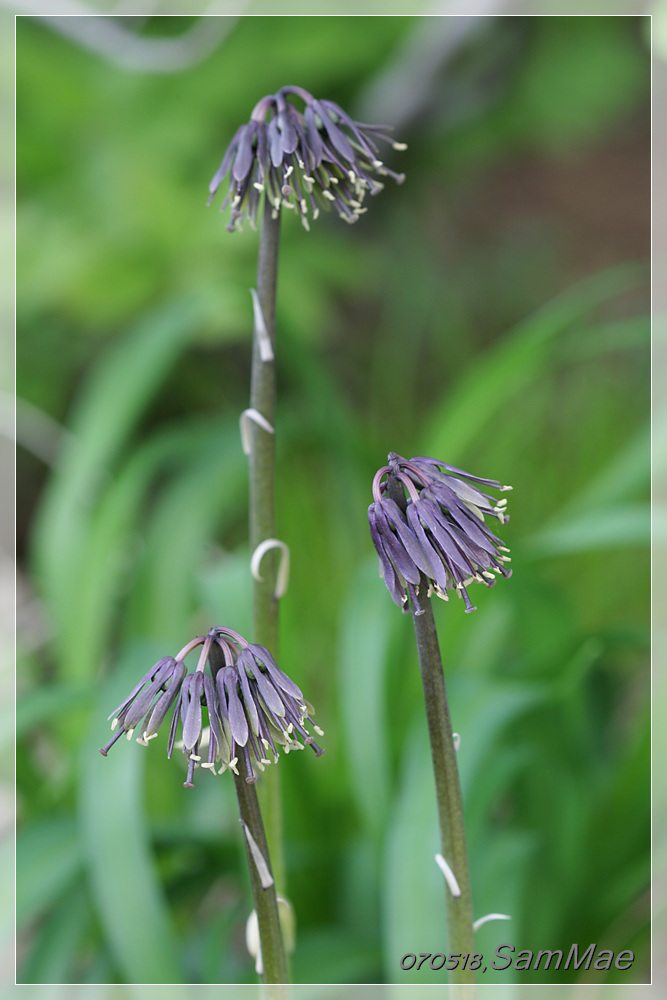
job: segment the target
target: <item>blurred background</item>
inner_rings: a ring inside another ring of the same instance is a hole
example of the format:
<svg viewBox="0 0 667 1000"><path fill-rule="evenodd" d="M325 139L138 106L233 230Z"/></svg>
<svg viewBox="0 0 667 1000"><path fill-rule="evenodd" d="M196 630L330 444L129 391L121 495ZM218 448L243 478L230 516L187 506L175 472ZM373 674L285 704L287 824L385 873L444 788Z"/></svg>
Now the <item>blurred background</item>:
<svg viewBox="0 0 667 1000"><path fill-rule="evenodd" d="M443 982L442 973L399 969L403 953L445 952L443 881L433 861L438 835L420 680L410 620L398 613L379 578L365 520L372 476L390 451L429 455L514 485L505 537L513 552L513 579L474 594L478 612L466 617L459 602L436 608L461 768L476 917L495 910L513 917L478 930L477 950L588 947L635 951L632 982L649 979L649 431L649 21L642 17L214 17L116 17L17 21L18 305L18 797L17 906L20 983L253 982L254 972L243 941L251 900L231 781L200 773L194 791L183 790L181 760L166 761L164 732L146 752L122 742L105 761L96 751L108 737L107 715L151 664L215 622L249 632L246 465L238 432L238 413L247 406L256 234L229 234L215 206L206 210L207 186L234 131L261 96L289 82L336 101L361 120L392 124L409 148L390 161L408 180L385 189L354 228L326 215L306 235L295 218L284 218L278 297L278 526L293 555L290 588L281 605L281 663L315 705L327 752L282 760L289 894L297 914L296 983ZM494 973L494 982L628 981L627 973ZM653 449L665 452L666 428L657 423Z"/></svg>

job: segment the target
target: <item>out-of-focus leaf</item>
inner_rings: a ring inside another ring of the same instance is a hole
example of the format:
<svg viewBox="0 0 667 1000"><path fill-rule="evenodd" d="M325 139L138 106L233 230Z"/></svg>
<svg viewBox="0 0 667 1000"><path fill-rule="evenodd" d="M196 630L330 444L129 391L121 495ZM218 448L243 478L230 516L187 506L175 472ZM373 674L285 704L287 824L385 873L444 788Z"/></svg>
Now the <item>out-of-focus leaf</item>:
<svg viewBox="0 0 667 1000"><path fill-rule="evenodd" d="M561 355L566 361L579 362L608 352L642 347L646 349L647 361L651 334L651 322L648 316L635 316L597 325L584 330L577 330L572 337L563 343Z"/></svg>
<svg viewBox="0 0 667 1000"><path fill-rule="evenodd" d="M142 777L147 749L123 740L104 759L96 750L106 739L106 716L145 672L145 665L156 652L143 649L127 653L119 669L101 690L90 733L81 748L81 775L79 787L79 817L83 855L88 868L98 915L126 981L138 983L176 983L184 981L165 897L157 881L145 812Z"/></svg>
<svg viewBox="0 0 667 1000"><path fill-rule="evenodd" d="M555 555L606 548L614 548L649 544L651 537L651 510L647 504L627 504L583 513L573 517L561 525L541 532L529 539L526 544L529 553L542 556ZM667 509L659 507L653 509L653 536L655 541L664 541L667 537Z"/></svg>
<svg viewBox="0 0 667 1000"><path fill-rule="evenodd" d="M242 499L246 492L246 464L240 443L237 420L227 421L214 431L202 435L193 454L170 484L163 488L152 512L146 531L143 564L131 611L138 635L162 635L166 641L178 641L195 604L196 592L195 576L219 527L240 513ZM224 607L217 614L224 614Z"/></svg>
<svg viewBox="0 0 667 1000"><path fill-rule="evenodd" d="M388 748L385 678L387 658L397 618L394 606L388 599L383 583L378 577L377 559L364 561L352 586L343 613L338 661L339 695L346 744L349 749L350 774L359 809L370 832L376 837L384 826L389 793Z"/></svg>
<svg viewBox="0 0 667 1000"><path fill-rule="evenodd" d="M158 386L191 336L198 314L191 303L172 303L147 318L136 330L113 346L92 373L81 395L70 425L72 433L51 479L35 529L34 550L42 587L55 620L56 636L77 605L77 588L81 581L82 565L88 550L87 529L96 500L112 472L112 466L119 450Z"/></svg>
<svg viewBox="0 0 667 1000"><path fill-rule="evenodd" d="M59 901L57 907L30 943L29 952L22 962L17 975L18 983L39 983L50 984L72 982L72 977L75 973L72 967L77 952L81 947L86 931L89 927L91 916L90 906L83 886L79 885L64 898Z"/></svg>
<svg viewBox="0 0 667 1000"><path fill-rule="evenodd" d="M28 827L19 833L16 846L16 886L17 900L16 911L17 925L21 927L52 904L71 883L81 867L81 851L75 821L67 815L60 818L47 820L33 827Z"/></svg>
<svg viewBox="0 0 667 1000"><path fill-rule="evenodd" d="M667 418L655 423L651 440L651 427L644 427L624 446L617 452L609 463L563 508L554 515L554 521L579 511L607 508L616 503L633 497L642 489L648 488L651 472L651 444L653 444L654 461L660 464L667 464Z"/></svg>
<svg viewBox="0 0 667 1000"><path fill-rule="evenodd" d="M231 553L225 553L200 571L199 576L200 589L205 607L209 612L211 620L232 628L244 636L251 635L251 593L250 556L247 548Z"/></svg>
<svg viewBox="0 0 667 1000"><path fill-rule="evenodd" d="M414 983L447 983L447 972L430 970L428 963L420 970L401 970L401 957L407 953L448 953L445 919L445 882L434 856L441 850L437 819L434 780L425 722L412 733L407 745L399 791L389 825L384 863L382 892L384 919L383 931L385 980L389 982Z"/></svg>
<svg viewBox="0 0 667 1000"><path fill-rule="evenodd" d="M482 356L432 414L425 453L452 463L458 461L468 445L502 407L508 403L524 385L536 377L547 358L554 339L600 303L638 285L640 278L640 268L629 265L596 275L563 294L521 324L494 347Z"/></svg>
<svg viewBox="0 0 667 1000"><path fill-rule="evenodd" d="M547 695L547 691L536 683L529 684L510 680L503 682L487 676L458 675L448 680L448 690L453 729L458 732L461 740L457 759L463 796L476 794L475 784L479 775L491 767L494 756L494 747L501 733L520 715L541 702Z"/></svg>
<svg viewBox="0 0 667 1000"><path fill-rule="evenodd" d="M87 685L65 684L50 684L34 688L19 697L16 706L15 739L22 739L32 727L42 726L53 719L65 708L78 707L91 696L91 688ZM9 741L11 737L11 727L8 723L5 727L0 725L0 739Z"/></svg>

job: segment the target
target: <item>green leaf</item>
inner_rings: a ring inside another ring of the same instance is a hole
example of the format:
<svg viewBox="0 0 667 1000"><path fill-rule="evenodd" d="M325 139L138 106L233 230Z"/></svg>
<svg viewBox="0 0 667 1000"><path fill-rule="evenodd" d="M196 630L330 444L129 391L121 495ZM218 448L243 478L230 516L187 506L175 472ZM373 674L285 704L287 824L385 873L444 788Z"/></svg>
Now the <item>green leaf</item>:
<svg viewBox="0 0 667 1000"><path fill-rule="evenodd" d="M557 336L567 330L597 305L637 285L641 271L638 267L629 265L599 274L563 294L525 321L482 356L435 409L430 419L430 430L426 436L426 454L442 457L449 463L458 461L472 441L513 398L522 388L537 376L546 362L552 345Z"/></svg>
<svg viewBox="0 0 667 1000"><path fill-rule="evenodd" d="M83 885L78 885L65 898L59 901L57 907L46 920L30 943L28 953L21 962L16 978L21 983L42 983L46 984L71 982L77 971L73 968L77 953L82 945L91 920L91 908Z"/></svg>
<svg viewBox="0 0 667 1000"><path fill-rule="evenodd" d="M447 953L447 940L445 918L445 883L434 857L441 850L437 818L434 781L425 722L412 733L407 745L399 791L389 826L383 876L383 900L384 922L383 934L385 981L407 983L447 983L447 975L445 971L433 972L427 965L420 970L402 970L399 963L405 953Z"/></svg>
<svg viewBox="0 0 667 1000"><path fill-rule="evenodd" d="M142 779L147 748L140 747L133 741L120 740L106 759L98 754L109 706L117 704L143 674L155 651L135 649L126 654L118 671L101 690L91 732L81 748L81 776L79 788L79 817L83 854L89 871L96 908L111 950L120 966L125 981L139 983L178 983L184 981L178 958L178 950L165 897L157 880L143 798Z"/></svg>
<svg viewBox="0 0 667 1000"><path fill-rule="evenodd" d="M197 590L196 577L220 527L237 516L247 489L245 457L241 448L237 421L233 418L201 434L189 459L173 480L162 488L146 529L144 554L131 611L136 632L144 636L160 635L167 641L181 641L182 633L194 609ZM223 606L217 613L218 617L225 614Z"/></svg>
<svg viewBox="0 0 667 1000"><path fill-rule="evenodd" d="M370 833L377 837L384 827L389 795L389 761L385 681L388 651L395 631L395 621L402 621L378 576L377 558L364 561L350 591L343 612L338 660L339 694L345 743L350 751L350 777L359 810Z"/></svg>
<svg viewBox="0 0 667 1000"><path fill-rule="evenodd" d="M199 571L199 584L202 601L213 620L222 622L221 616L224 615L224 624L245 636L252 633L250 555L246 547L238 551L223 554L213 562Z"/></svg>
<svg viewBox="0 0 667 1000"><path fill-rule="evenodd" d="M71 883L81 868L81 852L75 822L69 817L58 817L25 829L19 833L16 846L16 918L18 927L22 927L54 903Z"/></svg>
<svg viewBox="0 0 667 1000"><path fill-rule="evenodd" d="M541 556L566 554L575 552L640 545L648 545L651 539L651 510L647 504L627 504L600 510L585 512L560 525L534 535L526 544L528 553ZM661 542L667 539L667 508L662 507L653 509L653 522L654 540Z"/></svg>
<svg viewBox="0 0 667 1000"><path fill-rule="evenodd" d="M114 463L129 434L157 388L192 334L197 314L191 303L172 303L151 315L129 335L113 345L88 378L78 402L70 426L72 434L55 469L39 513L34 536L34 551L42 589L55 619L57 635L76 607L78 587L81 583L82 566L88 551L88 529L97 499L107 484Z"/></svg>

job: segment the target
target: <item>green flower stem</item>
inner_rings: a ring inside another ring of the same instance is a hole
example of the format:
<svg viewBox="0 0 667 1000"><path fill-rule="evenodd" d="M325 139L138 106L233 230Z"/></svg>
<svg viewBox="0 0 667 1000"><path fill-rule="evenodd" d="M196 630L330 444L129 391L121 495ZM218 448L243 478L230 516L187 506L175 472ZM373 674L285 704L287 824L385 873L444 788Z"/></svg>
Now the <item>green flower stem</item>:
<svg viewBox="0 0 667 1000"><path fill-rule="evenodd" d="M288 979L287 966L279 917L275 882L265 888L248 844L244 836L255 908L258 920L263 968L263 980L265 984L282 984L283 988L270 990L271 1000L287 1000L289 992L286 986ZM234 779L240 814L262 855L270 873L271 864L260 807L254 783L247 783L244 759L239 757L238 772Z"/></svg>
<svg viewBox="0 0 667 1000"><path fill-rule="evenodd" d="M428 584L422 577L419 598L424 614L413 617L425 702L436 788L436 794L441 835L442 854L455 875L462 894L455 898L445 882L449 954L472 955L474 951L473 915L462 799L442 663L431 600L426 597ZM474 984L476 980L474 971L458 968L450 973L450 982L454 984Z"/></svg>
<svg viewBox="0 0 667 1000"><path fill-rule="evenodd" d="M270 434L253 422L251 426L251 452L249 466L249 528L251 553L265 540L276 537L275 496L275 434ZM280 217L272 218L272 208L267 198L260 235L257 275L257 292L266 327L275 352L276 346L275 323ZM253 579L252 601L253 613L253 640L267 647L274 657L278 657L278 602L274 596L278 564L278 552L274 548L265 554L261 564L262 581ZM286 895L281 805L280 772L277 767L269 767L263 775L259 791L277 889L281 896ZM257 335L253 343L250 403L275 429L276 389L275 361L262 361Z"/></svg>
<svg viewBox="0 0 667 1000"><path fill-rule="evenodd" d="M462 799L442 662L427 580L422 574L419 589L419 600L424 613L420 615L412 614L414 626L424 694L436 789L436 795L441 838L441 853L454 874L461 892L460 896L454 897L445 881L446 913L448 936L448 954L474 955L473 914ZM388 478L388 494L404 512L408 503L402 485L391 474ZM451 984L474 984L476 980L475 972L468 968L460 969L460 965L449 974ZM471 991L466 991L467 1000L472 1000Z"/></svg>

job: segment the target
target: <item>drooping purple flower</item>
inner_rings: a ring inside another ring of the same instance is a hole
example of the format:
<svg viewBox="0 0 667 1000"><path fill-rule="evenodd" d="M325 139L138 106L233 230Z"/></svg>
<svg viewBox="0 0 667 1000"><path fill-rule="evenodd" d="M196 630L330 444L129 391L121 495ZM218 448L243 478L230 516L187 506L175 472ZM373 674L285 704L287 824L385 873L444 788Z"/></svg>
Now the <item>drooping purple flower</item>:
<svg viewBox="0 0 667 1000"><path fill-rule="evenodd" d="M104 756L124 733L130 740L136 728L140 732L137 743L148 746L173 705L167 748L169 758L178 744L187 758L186 788L192 787L195 768L202 767L220 773L229 768L237 774L239 755L244 758L246 781L256 781L255 769L262 771L267 764L278 761L277 746L283 746L285 753L311 745L318 756L323 752L305 727L309 724L319 736L323 732L312 720L313 709L305 700L298 686L279 668L265 647L249 643L232 630L217 627L191 641L175 657L165 657L151 668L109 718L116 733L100 751ZM201 648L196 670L189 674L183 660L197 647ZM179 726L182 737L177 745Z"/></svg>
<svg viewBox="0 0 667 1000"><path fill-rule="evenodd" d="M496 575L510 577L508 550L486 524L486 516L496 517L501 524L507 523L506 500L498 500L479 487L483 486L502 491L511 489L495 480L481 479L435 459L418 457L407 460L392 452L388 457L388 464L379 470L373 481L373 501L368 510L371 538L380 558L380 571L394 602L406 612L423 613L419 600L420 587L425 582L430 593L448 601L448 591L454 590L465 600L466 612L475 611L466 588L475 581L490 587L496 583Z"/></svg>
<svg viewBox="0 0 667 1000"><path fill-rule="evenodd" d="M223 653L224 665L216 674L216 685L222 727L226 742L226 752L222 754L223 767L228 766L236 771L237 758L242 755L245 762L246 780L255 781L253 766L261 771L269 764L279 760L277 745L282 745L285 753L310 745L318 757L324 751L315 743L305 725L310 725L319 736L323 732L312 720L313 709L305 700L298 686L278 667L267 649L259 644L248 644L238 634L226 629L217 629L216 641Z"/></svg>
<svg viewBox="0 0 667 1000"><path fill-rule="evenodd" d="M139 741L147 745L149 739L156 735L159 727L177 696L186 668L182 661L171 657L163 657L144 676L117 709L109 715L108 719L112 721L112 729L118 731L99 752L106 757L109 750L124 733L130 740L135 729L139 724L141 735Z"/></svg>
<svg viewBox="0 0 667 1000"><path fill-rule="evenodd" d="M228 230L240 229L245 216L255 228L258 208L263 196L269 201L275 218L282 208L295 210L305 228L309 230L309 214L316 220L321 208L334 208L345 221L353 224L366 209L362 204L367 193L374 195L384 188L380 178L391 177L399 184L406 178L387 167L381 158L377 140L387 141L395 150L404 150L406 145L390 139L391 127L364 124L354 121L336 102L316 99L301 87L286 86L273 95L262 98L253 109L250 121L237 130L209 187L209 205L226 175L230 178L229 189L220 210L232 207ZM287 96L302 100L305 106L302 112Z"/></svg>

